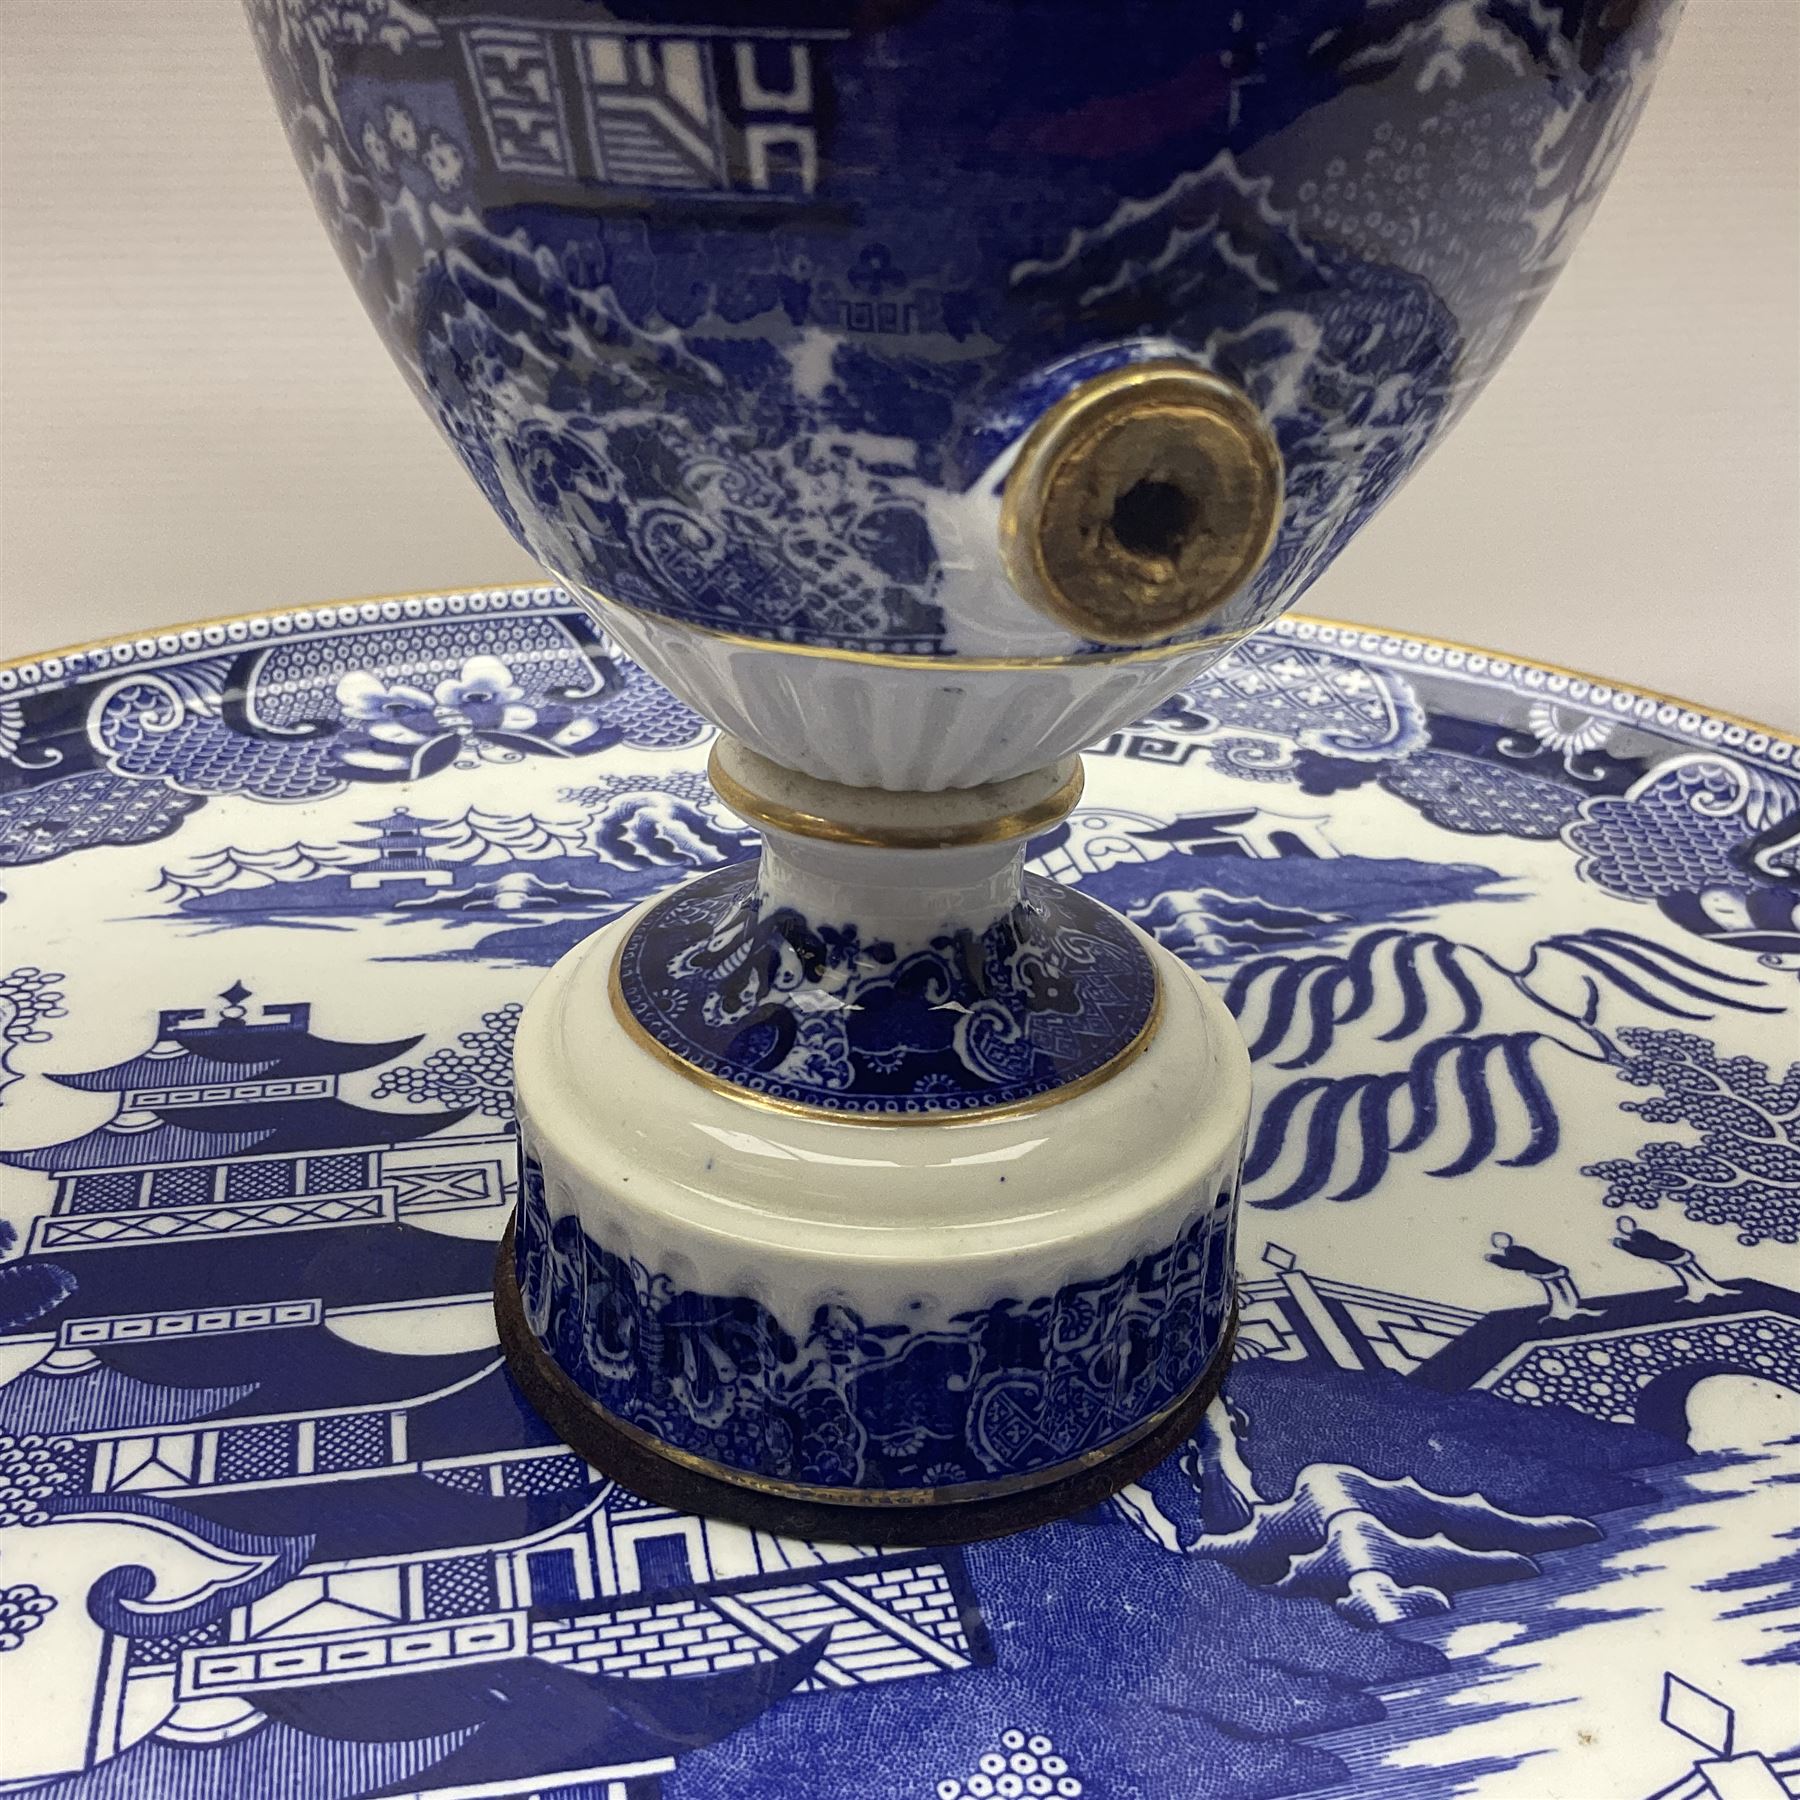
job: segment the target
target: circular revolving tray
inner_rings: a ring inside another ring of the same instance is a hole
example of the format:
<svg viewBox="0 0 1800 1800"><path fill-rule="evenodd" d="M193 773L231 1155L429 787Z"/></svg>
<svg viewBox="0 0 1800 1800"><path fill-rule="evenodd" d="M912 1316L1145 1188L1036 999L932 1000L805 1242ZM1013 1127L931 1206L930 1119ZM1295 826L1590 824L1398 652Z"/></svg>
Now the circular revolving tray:
<svg viewBox="0 0 1800 1800"><path fill-rule="evenodd" d="M994 1796L1595 1800L1800 1794L1800 1268L1799 747L1758 727L1522 660L1289 618L1091 754L1081 808L1034 846L1034 867L1108 900L1216 983L1244 1027L1256 1070L1235 1368L1197 1432L1122 1494L1074 1519L960 1550L819 1543L682 1515L595 1476L527 1408L501 1366L488 1284L515 1188L507 1064L522 999L558 954L641 899L753 846L706 786L707 728L631 665L554 589L332 605L66 652L0 670L0 1777L11 1795L179 1800L406 1795L948 1800Z"/></svg>

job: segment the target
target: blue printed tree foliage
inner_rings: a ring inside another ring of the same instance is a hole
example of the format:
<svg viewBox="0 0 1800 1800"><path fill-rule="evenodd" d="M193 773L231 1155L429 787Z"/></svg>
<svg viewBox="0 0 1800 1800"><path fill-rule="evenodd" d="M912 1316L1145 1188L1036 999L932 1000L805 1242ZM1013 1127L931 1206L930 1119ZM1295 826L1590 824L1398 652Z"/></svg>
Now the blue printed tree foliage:
<svg viewBox="0 0 1800 1800"><path fill-rule="evenodd" d="M54 1505L73 1497L76 1448L70 1439L47 1437L38 1433L0 1433L0 1528L45 1524Z"/></svg>
<svg viewBox="0 0 1800 1800"><path fill-rule="evenodd" d="M60 973L25 965L0 976L0 1093L21 1077L10 1061L12 1050L18 1044L48 1042L52 1033L42 1028L42 1021L65 1016Z"/></svg>
<svg viewBox="0 0 1800 1800"><path fill-rule="evenodd" d="M515 1117L512 1087L512 1046L523 1007L519 1002L510 1002L481 1016L480 1027L458 1034L459 1049L442 1046L418 1064L400 1065L383 1073L372 1092L375 1099L397 1096L414 1103L472 1107L507 1124Z"/></svg>
<svg viewBox="0 0 1800 1800"><path fill-rule="evenodd" d="M1665 1199L1679 1205L1693 1222L1736 1227L1742 1246L1768 1241L1791 1245L1800 1240L1800 1061L1790 1066L1778 1082L1767 1067L1749 1056L1720 1057L1714 1045L1694 1033L1628 1027L1618 1034L1629 1054L1616 1073L1633 1087L1661 1089L1659 1097L1624 1103L1624 1110L1657 1124L1685 1123L1701 1133L1698 1143L1659 1141L1644 1145L1633 1157L1584 1165L1582 1172L1608 1181L1605 1205L1655 1210Z"/></svg>
<svg viewBox="0 0 1800 1800"><path fill-rule="evenodd" d="M0 1587L0 1652L16 1649L23 1643L27 1634L41 1626L45 1618L56 1606L56 1600L31 1583L18 1583Z"/></svg>

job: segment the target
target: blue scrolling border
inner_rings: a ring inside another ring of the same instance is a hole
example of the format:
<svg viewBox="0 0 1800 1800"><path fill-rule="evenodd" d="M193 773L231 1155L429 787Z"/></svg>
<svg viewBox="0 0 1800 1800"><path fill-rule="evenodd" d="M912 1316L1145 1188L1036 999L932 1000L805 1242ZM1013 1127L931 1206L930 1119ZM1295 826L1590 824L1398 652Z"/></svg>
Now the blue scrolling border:
<svg viewBox="0 0 1800 1800"><path fill-rule="evenodd" d="M1130 926L1089 898L1043 876L1026 876L1022 901L980 933L959 931L902 954L890 943L862 937L853 921L837 927L759 905L754 863L737 863L687 882L659 902L629 933L617 961L618 990L631 1016L658 1044L706 1074L782 1102L857 1116L919 1116L986 1111L1027 1101L1097 1074L1143 1036L1155 1019L1157 970Z"/></svg>
<svg viewBox="0 0 1800 1800"><path fill-rule="evenodd" d="M1046 1296L998 1298L939 1327L869 1321L845 1304L821 1303L806 1323L782 1320L752 1296L697 1293L594 1241L573 1215L551 1220L541 1164L523 1137L515 1261L526 1318L544 1348L579 1386L612 1415L674 1448L759 1477L831 1487L936 1488L1028 1475L1102 1448L1171 1405L1201 1376L1222 1342L1230 1310L1236 1215L1233 1190L1224 1189L1187 1222L1172 1243Z"/></svg>

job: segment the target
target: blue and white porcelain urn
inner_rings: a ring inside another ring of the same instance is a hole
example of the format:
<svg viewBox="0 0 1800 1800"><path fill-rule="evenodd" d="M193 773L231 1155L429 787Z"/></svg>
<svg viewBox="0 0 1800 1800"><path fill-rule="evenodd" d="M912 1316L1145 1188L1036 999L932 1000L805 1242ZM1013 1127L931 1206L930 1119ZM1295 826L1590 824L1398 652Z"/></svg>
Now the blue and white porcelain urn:
<svg viewBox="0 0 1800 1800"><path fill-rule="evenodd" d="M524 1181L496 1292L511 1367L534 1402L589 1459L655 1498L859 1542L974 1537L1093 1503L1181 1441L1214 1395L1232 1346L1234 1201L1251 1094L1247 1058L1228 1012L1184 965L1098 903L1022 867L1078 802L1081 748L1145 713L1303 593L1484 384L1563 264L1629 137L1675 9L1661 0L250 0L250 15L290 139L343 259L405 376L509 528L645 667L721 728L711 768L721 802L765 833L762 858L704 876L594 935L546 978L519 1029L516 1070Z"/></svg>

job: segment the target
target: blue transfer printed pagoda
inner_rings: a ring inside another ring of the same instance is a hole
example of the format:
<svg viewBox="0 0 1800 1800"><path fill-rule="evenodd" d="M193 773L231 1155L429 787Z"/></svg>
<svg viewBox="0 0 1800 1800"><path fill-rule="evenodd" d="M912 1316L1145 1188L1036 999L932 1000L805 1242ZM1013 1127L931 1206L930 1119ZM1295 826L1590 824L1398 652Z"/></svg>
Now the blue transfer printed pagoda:
<svg viewBox="0 0 1800 1800"><path fill-rule="evenodd" d="M165 1010L148 1051L59 1081L118 1100L115 1115L97 1130L4 1160L54 1181L0 1320L0 1482L49 1486L38 1528L59 1534L55 1567L70 1574L42 1629L8 1655L9 1698L44 1723L0 1747L0 1781L23 1794L85 1800L168 1792L189 1800L238 1800L247 1793L654 1796L679 1755L733 1731L791 1694L961 1672L991 1655L960 1556L808 1544L680 1516L605 1482L557 1442L513 1390L494 1345L488 1286L494 1245L515 1185L510 1136L459 1132L466 1110L393 1113L347 1101L338 1083L414 1049L419 1036L359 1044L315 1034L307 1005L250 1008L240 983L217 1014ZM57 1688L96 1694L96 1715L68 1721Z"/></svg>
<svg viewBox="0 0 1800 1800"><path fill-rule="evenodd" d="M354 868L347 877L352 890L380 888L393 884L444 887L454 882L454 872L432 857L432 847L424 835L426 822L412 815L407 808L401 807L377 820L360 821L373 837L351 841L359 847L374 851L373 857Z"/></svg>
<svg viewBox="0 0 1800 1800"><path fill-rule="evenodd" d="M312 1033L309 1005L265 1006L261 1020L251 1021L244 1005L250 993L238 982L221 995L226 1003L214 1024L197 1010L165 1010L159 1015L157 1040L147 1051L98 1070L50 1077L63 1087L118 1095L120 1108L109 1122L72 1140L40 1149L0 1153L4 1161L64 1177L56 1211L74 1216L189 1208L276 1209L267 1217L289 1224L301 1213L321 1221L354 1216L345 1197L367 1194L375 1148L427 1136L461 1121L470 1109L403 1115L366 1109L338 1098L339 1078L383 1064L415 1048L420 1035L379 1043L344 1043Z"/></svg>
<svg viewBox="0 0 1800 1800"><path fill-rule="evenodd" d="M130 1318L147 1307L206 1309L208 1319L233 1295L262 1308L310 1299L359 1306L480 1290L486 1285L489 1251L478 1241L410 1228L426 1216L490 1210L496 1224L511 1193L513 1154L508 1134L439 1136L468 1117L468 1108L396 1114L343 1100L339 1082L415 1048L419 1034L375 1044L338 1041L312 1032L308 1005L271 1005L252 1021L243 985L233 984L215 1021L197 1010L164 1010L151 1047L111 1066L51 1078L67 1088L115 1096L114 1116L76 1138L34 1149L0 1152L0 1162L54 1177L53 1203L37 1219L0 1311L0 1338L19 1330L74 1330L76 1321ZM276 1254L271 1234L305 1234L305 1254Z"/></svg>

